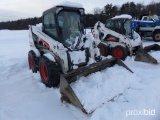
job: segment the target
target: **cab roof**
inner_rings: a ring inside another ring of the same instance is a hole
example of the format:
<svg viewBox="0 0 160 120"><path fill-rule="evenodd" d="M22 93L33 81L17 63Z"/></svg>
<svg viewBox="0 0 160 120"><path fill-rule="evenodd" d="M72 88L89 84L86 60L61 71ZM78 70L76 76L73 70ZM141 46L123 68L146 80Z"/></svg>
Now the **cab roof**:
<svg viewBox="0 0 160 120"><path fill-rule="evenodd" d="M62 5L58 5L56 6L51 8L43 12L43 16L44 15L48 14L52 12L53 13L55 13L59 10L57 9L69 10L74 11L78 11L79 9L83 9L83 10L85 9L80 7L66 6Z"/></svg>

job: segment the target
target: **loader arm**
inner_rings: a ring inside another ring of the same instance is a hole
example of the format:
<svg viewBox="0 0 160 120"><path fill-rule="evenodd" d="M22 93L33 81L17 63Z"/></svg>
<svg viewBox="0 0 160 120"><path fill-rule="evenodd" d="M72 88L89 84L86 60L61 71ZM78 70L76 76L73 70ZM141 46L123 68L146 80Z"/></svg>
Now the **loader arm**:
<svg viewBox="0 0 160 120"><path fill-rule="evenodd" d="M30 26L30 30L32 34L32 36L36 35L37 37L37 39L34 39L32 40L34 45L36 45L36 46L40 52L47 53L48 53L48 52L52 54L60 64L62 72L65 73L69 70L68 65L68 61L67 57L66 48L62 45L63 44L53 39L49 36L40 30L38 27L34 26ZM36 47L34 46L33 46L34 49ZM42 43L44 45L41 45ZM39 44L40 42L41 44ZM32 45L31 48L32 49Z"/></svg>

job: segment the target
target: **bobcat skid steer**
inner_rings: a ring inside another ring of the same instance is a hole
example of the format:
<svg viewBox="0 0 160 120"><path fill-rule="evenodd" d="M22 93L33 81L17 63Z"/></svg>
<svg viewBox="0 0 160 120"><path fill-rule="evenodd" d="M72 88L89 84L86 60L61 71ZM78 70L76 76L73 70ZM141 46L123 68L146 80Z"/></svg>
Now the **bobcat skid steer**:
<svg viewBox="0 0 160 120"><path fill-rule="evenodd" d="M125 16L123 16L124 18L116 18L110 19L106 21L106 24L99 22L96 23L93 30L92 31L94 38L100 50L101 55L105 56L110 55L111 55L120 59L125 60L125 59L127 56L128 55L133 56L131 55L136 55L135 60L136 61L146 62L156 64L158 63L156 59L151 56L146 52L149 52L151 50L160 50L160 46L157 44L152 45L144 48L143 47L141 40L141 38L138 33L137 33L131 29L131 19L127 18L128 16L125 18Z"/></svg>
<svg viewBox="0 0 160 120"><path fill-rule="evenodd" d="M42 21L42 27L30 26L29 31L29 35L30 39L29 44L31 49L28 54L29 66L33 73L39 71L43 83L48 87L55 87L59 85L61 95L61 99L73 104L78 107L84 112L87 113L80 101L71 87L70 84L74 82L82 76L86 76L90 74L104 69L113 65L118 64L122 66L131 72L132 72L122 61L114 57L110 59L101 60L99 50L96 45L94 39L89 38L89 35L85 35L83 25L84 27L84 8L64 5L59 5L54 7L43 12ZM94 60L95 62L91 64L88 63L90 59Z"/></svg>

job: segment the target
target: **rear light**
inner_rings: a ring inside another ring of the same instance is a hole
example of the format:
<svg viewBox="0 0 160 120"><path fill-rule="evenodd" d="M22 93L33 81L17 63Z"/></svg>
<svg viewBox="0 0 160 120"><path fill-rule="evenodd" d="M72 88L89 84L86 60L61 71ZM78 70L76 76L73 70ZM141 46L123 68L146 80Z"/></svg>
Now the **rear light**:
<svg viewBox="0 0 160 120"><path fill-rule="evenodd" d="M106 38L105 41L108 41L119 42L119 39L114 37L108 37L110 38Z"/></svg>

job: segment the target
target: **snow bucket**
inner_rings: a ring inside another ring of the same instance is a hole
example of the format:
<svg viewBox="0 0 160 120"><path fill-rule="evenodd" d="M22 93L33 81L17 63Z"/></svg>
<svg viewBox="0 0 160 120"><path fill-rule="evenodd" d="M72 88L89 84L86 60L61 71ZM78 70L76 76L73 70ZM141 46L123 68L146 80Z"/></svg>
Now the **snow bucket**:
<svg viewBox="0 0 160 120"><path fill-rule="evenodd" d="M75 82L76 81L81 77L83 76L85 77L92 73L93 73L103 70L116 64L117 64L124 67L125 68L132 73L133 73L122 61L114 57L110 59L106 59L101 61L100 62L91 64L88 66L81 67L72 71L67 73L68 74L62 74L60 80L60 88L61 98L62 102L63 100L69 103L71 103L78 107L79 108L85 113L88 114L92 112L94 111L86 111L86 108L85 110L84 106L79 99L72 88L70 84Z"/></svg>

